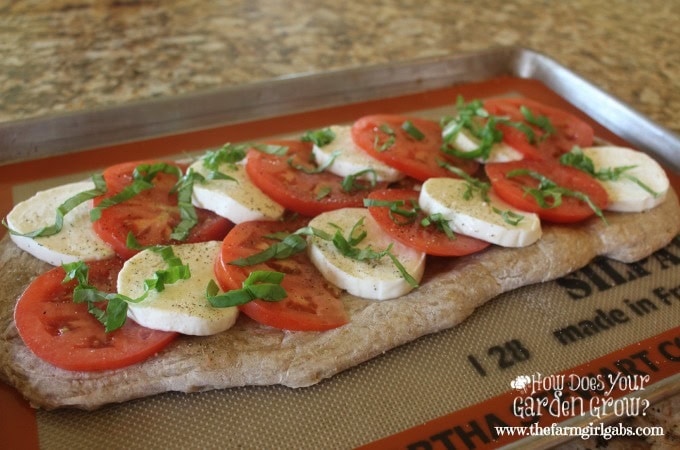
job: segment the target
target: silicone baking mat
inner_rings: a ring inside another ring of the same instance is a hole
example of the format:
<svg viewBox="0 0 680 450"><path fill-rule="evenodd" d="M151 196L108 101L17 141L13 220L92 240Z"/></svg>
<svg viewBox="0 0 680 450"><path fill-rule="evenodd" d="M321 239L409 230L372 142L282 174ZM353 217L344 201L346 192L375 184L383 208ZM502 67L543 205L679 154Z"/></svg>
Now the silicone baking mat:
<svg viewBox="0 0 680 450"><path fill-rule="evenodd" d="M554 374L589 376L644 375L642 393L678 372L680 349L680 284L680 244L678 240L636 265L600 259L561 280L519 289L500 296L476 311L473 316L456 328L419 339L310 388L295 390L279 386L242 388L193 394L170 393L87 412L70 410L40 411L4 434L10 439L49 448L349 448L363 445L398 448L476 448L509 443L512 439L498 441L493 425L525 425L535 420L535 414L516 415L511 410L520 398L525 405L527 396L554 396L554 390L518 391L512 387L527 376L551 378ZM449 110L460 93L468 98L518 94L567 109L589 119L538 81L504 77L483 82L290 115L107 147L0 167L3 191L13 195L3 197L0 206L5 213L12 203L43 187L83 176L106 165L119 161L172 155L181 156L228 142L238 142L284 135L298 135L305 130L354 119L369 113L409 113L434 118ZM614 398L631 392L625 388L602 394L574 388L571 396ZM623 141L595 123L597 136L618 144ZM570 418L545 413L540 418L541 425ZM12 411L26 416L26 408L14 399ZM3 408L3 414L12 415L10 408Z"/></svg>

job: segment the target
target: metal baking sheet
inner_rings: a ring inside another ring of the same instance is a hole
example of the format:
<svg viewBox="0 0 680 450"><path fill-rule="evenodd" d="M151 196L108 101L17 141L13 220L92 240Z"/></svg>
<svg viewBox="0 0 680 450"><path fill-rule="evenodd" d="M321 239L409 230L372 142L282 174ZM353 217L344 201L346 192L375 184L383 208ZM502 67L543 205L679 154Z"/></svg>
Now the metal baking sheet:
<svg viewBox="0 0 680 450"><path fill-rule="evenodd" d="M504 76L511 76L538 80L614 133L635 146L651 153L674 170L680 171L680 139L669 131L645 118L634 110L544 55L523 48L505 48L477 53L310 75L298 75L269 82L212 91L186 96L125 105L117 107L0 124L0 165L86 150L232 124L236 124L273 117L422 92ZM644 394L653 400L678 392L680 379L676 376L657 384ZM531 445L537 448L555 444L557 439L523 440L521 445Z"/></svg>
<svg viewBox="0 0 680 450"><path fill-rule="evenodd" d="M298 74L266 82L206 91L195 94L128 104L120 106L0 124L0 163L36 158L220 125L247 121L268 117L429 90L502 76L512 76L539 80L611 131L636 147L647 150L676 171L680 171L680 140L677 135L648 119L624 103L543 54L525 48L511 47L465 54L315 74Z"/></svg>

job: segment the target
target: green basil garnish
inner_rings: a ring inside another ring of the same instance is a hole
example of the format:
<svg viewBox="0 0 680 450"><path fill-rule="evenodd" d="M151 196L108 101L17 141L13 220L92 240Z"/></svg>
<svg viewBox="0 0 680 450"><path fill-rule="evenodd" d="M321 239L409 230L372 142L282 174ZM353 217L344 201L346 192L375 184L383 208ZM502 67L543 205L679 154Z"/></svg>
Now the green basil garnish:
<svg viewBox="0 0 680 450"><path fill-rule="evenodd" d="M104 194L107 192L106 184L101 174L92 174L92 180L95 185L94 189L81 192L69 198L56 208L56 212L55 223L27 233L21 233L14 230L10 229L5 219L1 222L8 230L8 232L14 235L28 237L30 238L52 236L62 231L64 218L68 213L84 202Z"/></svg>
<svg viewBox="0 0 680 450"><path fill-rule="evenodd" d="M417 287L417 282L407 273L403 266L391 252L392 244L382 251L375 251L369 247L363 248L355 247L367 236L367 232L359 229L363 226L363 218L352 227L347 237L343 236L342 231L337 225L331 224L337 231L332 235L322 230L309 226L303 227L284 237L279 233L269 238L280 240L266 249L256 254L229 262L229 264L243 267L263 263L272 259L284 259L304 251L307 247L307 241L301 236L314 236L326 241L332 242L338 251L343 255L359 261L374 260L387 256L391 259L406 281L413 286Z"/></svg>
<svg viewBox="0 0 680 450"><path fill-rule="evenodd" d="M287 160L288 165L293 168L297 170L301 171L307 174L317 174L322 172L332 165L337 157L340 156L341 152L340 150L333 151L329 160L324 164L311 169L301 165L294 163L292 157Z"/></svg>
<svg viewBox="0 0 680 450"><path fill-rule="evenodd" d="M510 210L501 210L496 207L492 207L492 209L495 213L500 215L505 222L509 224L514 226L518 226L525 217L524 215L515 212Z"/></svg>
<svg viewBox="0 0 680 450"><path fill-rule="evenodd" d="M220 166L224 164L234 164L241 161L246 157L248 146L246 145L235 145L228 143L216 151L209 151L201 158L205 167L212 171L218 171Z"/></svg>
<svg viewBox="0 0 680 450"><path fill-rule="evenodd" d="M117 194L101 201L97 207L93 208L90 212L90 217L91 221L95 221L99 219L103 210L111 206L127 201L143 191L153 188L152 179L159 173L164 173L176 176L178 180L183 176L181 170L176 166L165 163L157 163L153 164L143 164L136 167L133 173L133 182Z"/></svg>
<svg viewBox="0 0 680 450"><path fill-rule="evenodd" d="M543 141L544 140L551 135L556 134L556 130L550 121L548 117L544 116L534 116L532 112L525 106L521 104L520 110L524 118L527 122L540 128L544 132L539 141Z"/></svg>
<svg viewBox="0 0 680 450"><path fill-rule="evenodd" d="M272 245L265 250L250 256L249 257L239 258L228 263L230 264L243 267L263 263L272 259L284 259L292 256L306 249L307 243L304 238L296 234L291 234L279 242Z"/></svg>
<svg viewBox="0 0 680 450"><path fill-rule="evenodd" d="M373 169L365 169L360 171L353 174L348 175L342 180L341 185L342 189L346 192L351 192L357 190L365 190L376 186L377 182L377 172ZM371 176L369 180L369 186L360 183L358 179L365 174L370 174Z"/></svg>
<svg viewBox="0 0 680 450"><path fill-rule="evenodd" d="M278 145L264 144L256 144L251 147L262 153L278 156L284 156L287 154L289 147L285 146Z"/></svg>
<svg viewBox="0 0 680 450"><path fill-rule="evenodd" d="M315 197L316 200L320 200L324 198L329 195L332 191L331 187L327 186L321 186L318 190L318 191Z"/></svg>
<svg viewBox="0 0 680 450"><path fill-rule="evenodd" d="M151 290L163 291L166 284L172 284L180 280L187 279L191 276L189 266L183 264L181 260L175 256L171 246L155 246L148 249L160 254L164 261L168 265L168 269L156 271L153 278L144 281L144 293L139 297L134 299L117 293L106 293L89 284L88 279L89 269L85 262L80 261L62 265L66 273L63 283L78 280L73 292L73 302L78 303L87 303L89 313L105 326L105 332L111 332L123 326L127 316L128 303L138 303L146 299ZM106 310L102 310L97 307L96 302L108 301ZM131 242L129 234L127 242Z"/></svg>
<svg viewBox="0 0 680 450"><path fill-rule="evenodd" d="M501 131L496 129L497 117L490 115L483 107L483 103L479 100L474 100L466 104L462 96L458 96L456 105L457 117L448 117L439 122L442 127L442 136L444 144L441 149L444 153L450 154L457 157L468 159L480 158L484 160L488 159L492 148L494 144L502 141L503 135ZM466 152L460 151L451 146L458 134L465 129L471 135L479 141L479 145L477 149L470 152ZM483 124L481 119L487 119Z"/></svg>
<svg viewBox="0 0 680 450"><path fill-rule="evenodd" d="M402 124L402 129L408 134L415 139L419 141L424 140L425 136L409 119Z"/></svg>
<svg viewBox="0 0 680 450"><path fill-rule="evenodd" d="M393 146L396 140L396 134L392 128L387 124L381 124L378 128L379 130L388 135L388 139L384 143L380 144L380 139L378 133L375 133L374 141L373 146L375 150L379 152L383 152Z"/></svg>
<svg viewBox="0 0 680 450"><path fill-rule="evenodd" d="M334 245L342 255L358 261L379 260L385 256L389 257L403 278L413 287L418 287L417 281L410 275L392 252L393 243L385 249L381 251L375 251L369 247L359 248L357 246L367 235L366 231L359 231L363 224L364 219L362 217L352 228L349 233L347 238L342 235L342 230L337 229L331 240Z"/></svg>
<svg viewBox="0 0 680 450"><path fill-rule="evenodd" d="M467 184L467 188L464 194L464 200L470 200L473 196L474 192L478 192L485 203L490 201L488 193L491 188L491 185L476 178L471 176L458 167L453 166L445 161L437 160L437 164L441 167L446 169L460 178L464 180Z"/></svg>
<svg viewBox="0 0 680 450"><path fill-rule="evenodd" d="M277 302L286 298L287 294L285 290L281 285L284 277L283 273L272 271L254 271L243 281L241 289L233 290L218 295L219 289L216 283L212 279L209 283L206 290L206 297L210 304L215 307L231 307L245 304L255 300L262 300L270 302Z"/></svg>
<svg viewBox="0 0 680 450"><path fill-rule="evenodd" d="M203 183L207 180L201 175L190 169L186 175L182 176L172 190L177 193L178 205L181 219L174 229L170 236L171 239L182 241L188 237L190 231L198 222L196 210L192 203L192 196L194 183L198 181Z"/></svg>
<svg viewBox="0 0 680 450"><path fill-rule="evenodd" d="M447 237L451 240L455 240L456 238L455 234L449 225L449 221L440 213L436 213L428 216L422 219L420 223L422 227L427 227L434 224L440 231L444 232Z"/></svg>
<svg viewBox="0 0 680 450"><path fill-rule="evenodd" d="M418 205L412 202L411 201L412 210L402 208L407 203L403 200L388 201L386 200L380 200L365 198L362 203L366 207L389 207L388 213L393 222L399 225L406 225L414 222L420 209ZM395 214L405 218L407 220L398 219L394 216Z"/></svg>
<svg viewBox="0 0 680 450"><path fill-rule="evenodd" d="M483 201L490 204L491 200L489 196L489 192L491 189L491 185L469 175L459 168L438 160L437 162L439 166L445 168L467 182L466 183L466 190L463 194L463 197L466 201L472 199L475 193L478 193ZM524 216L511 210L502 210L492 205L492 211L500 215L505 222L513 226L517 226L524 218Z"/></svg>
<svg viewBox="0 0 680 450"><path fill-rule="evenodd" d="M585 155L580 147L574 146L570 152L563 154L560 158L561 164L573 167L587 173L601 181L616 181L623 178L633 182L641 188L655 197L658 197L660 194L644 183L638 178L626 173L626 172L638 166L632 165L606 168L596 171L592 159Z"/></svg>
<svg viewBox="0 0 680 450"><path fill-rule="evenodd" d="M534 130L526 123L511 121L508 117L491 115L483 108L483 104L479 99L466 103L460 95L457 100L456 110L458 114L454 117L450 116L443 118L440 122L444 144L441 149L445 153L461 158L470 159L479 158L485 161L489 158L493 145L502 142L504 133L496 127L500 125L510 126L525 134L529 143L535 145L537 141ZM535 117L527 107L521 105L520 109L527 123L537 126L544 131L539 142L556 132L548 118L544 116ZM479 142L478 148L469 152L461 151L452 146L458 134L464 130Z"/></svg>
<svg viewBox="0 0 680 450"><path fill-rule="evenodd" d="M518 169L510 171L506 174L506 178L510 178L518 176L528 176L539 181L538 188L523 187L525 193L532 196L540 207L546 209L557 207L561 205L563 196L573 197L586 203L593 212L606 224L608 223L600 208L593 203L589 196L581 192L572 190L558 185L554 182L540 173L527 169Z"/></svg>
<svg viewBox="0 0 680 450"><path fill-rule="evenodd" d="M326 128L317 130L308 131L302 136L301 141L306 142L311 142L320 147L327 145L333 141L336 136L334 132L329 128Z"/></svg>
<svg viewBox="0 0 680 450"><path fill-rule="evenodd" d="M272 259L285 259L303 251L307 248L307 241L301 236L306 235L314 235L326 239L330 239L330 235L318 229L309 226L298 229L294 232L284 236L281 232L270 238L280 240L261 252L229 262L230 265L235 265L240 267L249 266L266 262Z"/></svg>

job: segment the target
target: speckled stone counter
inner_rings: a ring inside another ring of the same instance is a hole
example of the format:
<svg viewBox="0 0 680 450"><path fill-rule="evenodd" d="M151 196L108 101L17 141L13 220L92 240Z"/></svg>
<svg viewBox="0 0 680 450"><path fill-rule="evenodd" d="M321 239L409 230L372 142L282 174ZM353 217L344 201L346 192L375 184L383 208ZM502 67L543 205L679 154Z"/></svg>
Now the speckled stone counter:
<svg viewBox="0 0 680 450"><path fill-rule="evenodd" d="M549 55L676 132L680 130L680 122L672 117L680 112L680 54L677 31L680 26L680 2L660 0L644 1L532 1L506 2L483 0L461 2L434 0L425 3L415 0L366 2L308 1L201 1L69 0L0 1L0 122L171 95L228 85L235 85L293 74L404 60L512 44L529 47Z"/></svg>
<svg viewBox="0 0 680 450"><path fill-rule="evenodd" d="M680 45L680 2L663 0L629 1L491 1L411 0L363 2L344 2L325 0L299 1L229 1L93 0L13 1L0 1L0 122L119 104L292 75L456 53L506 45L524 46L545 53L675 132L680 132ZM660 404L648 421L666 424L669 436L655 445L678 445L680 421L680 402L678 398ZM596 441L578 444L593 447ZM643 440L634 445L649 446Z"/></svg>

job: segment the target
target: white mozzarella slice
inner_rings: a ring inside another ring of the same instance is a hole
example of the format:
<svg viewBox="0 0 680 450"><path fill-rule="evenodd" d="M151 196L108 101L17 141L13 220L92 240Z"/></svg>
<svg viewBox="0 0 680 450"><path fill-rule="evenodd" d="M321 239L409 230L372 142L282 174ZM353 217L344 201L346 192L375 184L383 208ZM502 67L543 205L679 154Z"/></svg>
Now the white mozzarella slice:
<svg viewBox="0 0 680 450"><path fill-rule="evenodd" d="M207 209L237 224L244 222L258 220L275 220L281 217L285 208L270 198L252 183L243 164L222 164L217 170L235 179L237 181L214 179L202 183L198 182L194 184L192 203L197 207ZM189 166L196 172L204 176L208 175L210 171L203 165L204 161L200 160Z"/></svg>
<svg viewBox="0 0 680 450"><path fill-rule="evenodd" d="M92 205L92 201L86 201L75 208L65 216L62 230L57 234L50 236L32 238L10 234L11 238L18 247L37 258L55 266L82 260L99 260L113 256L114 252L106 243L97 236L92 227L89 215ZM39 192L32 197L16 205L7 217L7 223L10 229L25 234L53 224L55 220L57 207L69 198L81 192L94 189L94 183L90 181L85 181L64 185Z"/></svg>
<svg viewBox="0 0 680 450"><path fill-rule="evenodd" d="M419 198L419 204L422 209L429 214L440 213L448 222L453 231L505 247L524 247L532 244L540 238L542 234L539 217L535 214L522 211L513 208L496 196L493 192L489 192L490 202L484 202L478 194L467 200L464 196L467 189L467 181L450 178L431 178L424 183ZM524 217L517 225L508 224L498 211L511 211Z"/></svg>
<svg viewBox="0 0 680 450"><path fill-rule="evenodd" d="M366 261L357 261L341 254L333 243L316 237L310 237L308 252L311 260L327 281L359 297L375 300L386 300L404 295L414 289L403 277L388 256L378 260ZM376 251L382 251L392 244L392 252L412 277L419 282L423 275L425 264L425 253L414 250L390 239L380 228L365 208L345 208L321 214L313 219L309 225L333 235L337 230L336 226L340 227L344 236L347 237L353 226L363 218L363 226L355 231L355 236L363 230L368 234L358 247L365 248L369 246Z"/></svg>
<svg viewBox="0 0 680 450"><path fill-rule="evenodd" d="M210 335L219 333L231 327L237 319L238 311L237 307L219 308L213 307L205 297L207 285L214 276L214 261L222 244L217 241L173 246L174 255L190 266L191 278L166 285L162 291L151 290L146 299L139 303L130 303L128 309L128 316L139 324L152 329L177 332L189 335ZM155 271L167 269L167 265L159 254L149 250L145 250L126 261L118 276L117 285L118 293L134 298L140 297L144 292L144 280L153 278Z"/></svg>
<svg viewBox="0 0 680 450"><path fill-rule="evenodd" d="M374 158L364 151L355 145L351 135L351 126L331 126L330 128L335 134L335 138L329 143L321 147L314 145L313 152L316 162L320 166L328 163L336 152L338 153L333 162L326 170L341 177L345 177L367 169L372 169L376 171L377 181L383 181L390 182L402 179L404 176L401 172L382 162ZM366 175L360 178L368 179L371 175Z"/></svg>
<svg viewBox="0 0 680 450"><path fill-rule="evenodd" d="M610 204L604 209L612 211L625 212L637 212L651 209L663 202L669 189L669 181L664 171L658 163L646 154L632 149L612 146L582 148L584 154L592 160L596 172L605 169L627 166L636 166L624 172L624 176L615 181L605 181L601 182L608 195ZM656 196L625 176L634 177L640 181L656 193Z"/></svg>
<svg viewBox="0 0 680 450"><path fill-rule="evenodd" d="M502 142L493 145L490 152L488 159L476 158L477 161L483 163L497 163L515 161L523 159L523 154L512 147ZM459 131L454 140L453 145L457 150L465 152L471 152L477 150L480 145L480 141L469 133L467 130L463 129Z"/></svg>

